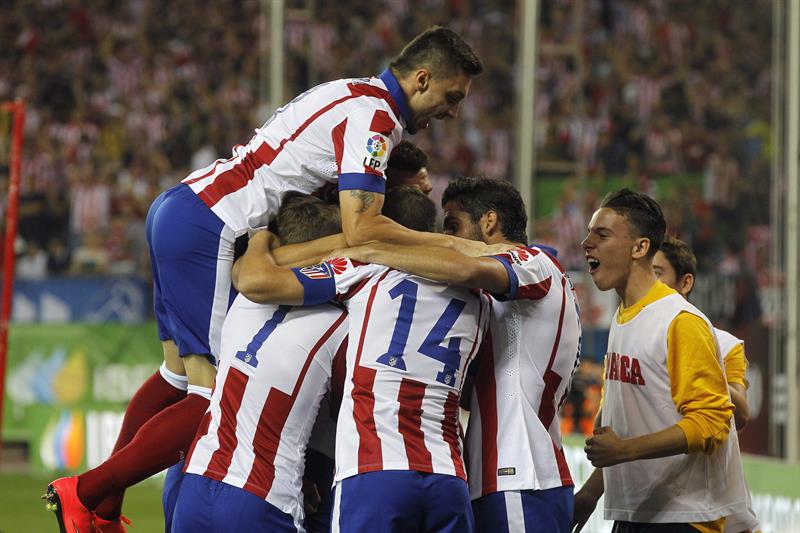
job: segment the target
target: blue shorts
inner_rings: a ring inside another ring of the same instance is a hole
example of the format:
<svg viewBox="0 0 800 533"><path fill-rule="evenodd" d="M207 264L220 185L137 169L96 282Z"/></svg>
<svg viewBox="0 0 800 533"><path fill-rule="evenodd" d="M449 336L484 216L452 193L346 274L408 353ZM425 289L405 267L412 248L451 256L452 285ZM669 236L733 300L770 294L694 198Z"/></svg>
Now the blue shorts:
<svg viewBox="0 0 800 533"><path fill-rule="evenodd" d="M207 355L213 363L218 353L222 323L235 294L230 277L234 254L234 233L197 196L186 184L180 184L159 195L150 206L146 221L146 232L154 280L154 306L160 340L174 340L181 356L192 354Z"/></svg>
<svg viewBox="0 0 800 533"><path fill-rule="evenodd" d="M296 533L298 530L291 515L283 512L271 504L246 490L196 474L186 474L181 485L175 509L171 533L221 533L245 531L249 533Z"/></svg>
<svg viewBox="0 0 800 533"><path fill-rule="evenodd" d="M471 502L478 532L505 533L523 532L528 533L570 533L573 515L573 487L557 487L552 489L540 490L506 491L492 493Z"/></svg>
<svg viewBox="0 0 800 533"><path fill-rule="evenodd" d="M416 532L471 533L475 531L467 484L464 480L451 475L423 473L414 471L377 471L353 476L343 480L336 485L331 532L412 533Z"/></svg>
<svg viewBox="0 0 800 533"><path fill-rule="evenodd" d="M185 474L183 473L184 461L180 461L168 469L166 475L162 491L162 506L164 515L165 527L165 533L169 533L171 530L177 498L180 490L181 484Z"/></svg>

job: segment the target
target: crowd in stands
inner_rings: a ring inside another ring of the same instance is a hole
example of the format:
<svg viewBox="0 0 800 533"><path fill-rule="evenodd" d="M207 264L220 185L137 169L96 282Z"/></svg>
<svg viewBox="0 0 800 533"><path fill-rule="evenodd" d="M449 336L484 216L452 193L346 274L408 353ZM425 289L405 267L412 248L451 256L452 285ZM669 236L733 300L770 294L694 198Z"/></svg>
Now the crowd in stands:
<svg viewBox="0 0 800 533"><path fill-rule="evenodd" d="M428 153L435 195L455 175L510 176L517 151L515 124L520 120L535 120L539 175L560 174L559 194L536 221L536 239L556 246L567 269L585 269L580 247L587 221L605 190L624 184L652 194L664 204L672 232L692 244L703 271L737 270L766 274L770 194L772 60L771 55L771 0L747 2L672 0L542 0L535 117L519 117L514 108L515 87L519 82L519 3L512 0L392 0L354 3L346 9L341 2L286 1L285 46L285 100L328 78L376 75L413 35L436 22L460 31L484 61L485 71L475 82L457 120L436 122L412 139ZM159 192L216 158L229 156L232 145L246 142L269 113L262 101L262 2L251 0L237 3L139 0L111 1L46 0L0 3L0 102L21 96L28 103L21 193L17 271L19 278L99 274L148 275L149 264L143 226L149 204ZM596 401L592 391L569 405L577 414L565 423L584 431L581 403ZM8 160L0 148L0 205L5 201ZM577 380L592 388L601 379L596 368L586 367Z"/></svg>

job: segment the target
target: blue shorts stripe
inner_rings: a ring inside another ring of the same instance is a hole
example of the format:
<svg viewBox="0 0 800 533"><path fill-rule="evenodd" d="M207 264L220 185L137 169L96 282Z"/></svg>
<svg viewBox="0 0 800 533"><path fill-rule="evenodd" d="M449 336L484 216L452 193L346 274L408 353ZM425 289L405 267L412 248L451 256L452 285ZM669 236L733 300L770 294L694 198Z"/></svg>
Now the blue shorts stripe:
<svg viewBox="0 0 800 533"><path fill-rule="evenodd" d="M515 502L518 494L521 501L521 508L525 526L525 533L570 533L573 514L573 487L558 487L544 490L504 491L489 494L473 501L472 506L478 533L508 533L519 530L509 525L509 514L513 515L512 519L519 521L519 508L509 509L507 503L507 494L512 493Z"/></svg>

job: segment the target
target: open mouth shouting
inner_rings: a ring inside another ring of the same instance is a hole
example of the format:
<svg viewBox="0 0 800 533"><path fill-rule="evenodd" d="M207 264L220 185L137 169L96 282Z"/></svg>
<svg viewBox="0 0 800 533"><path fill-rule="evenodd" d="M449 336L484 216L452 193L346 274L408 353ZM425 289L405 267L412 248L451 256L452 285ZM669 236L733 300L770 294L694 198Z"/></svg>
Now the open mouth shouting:
<svg viewBox="0 0 800 533"><path fill-rule="evenodd" d="M600 265L600 261L593 257L587 255L586 258L589 268L589 272L590 274L594 274L596 272Z"/></svg>

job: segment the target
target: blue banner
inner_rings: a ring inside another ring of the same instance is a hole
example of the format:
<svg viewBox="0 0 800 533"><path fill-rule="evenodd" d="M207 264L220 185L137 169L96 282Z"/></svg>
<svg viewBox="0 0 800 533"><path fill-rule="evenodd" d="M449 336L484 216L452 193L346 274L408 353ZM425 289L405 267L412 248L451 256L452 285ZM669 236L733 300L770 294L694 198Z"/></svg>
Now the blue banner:
<svg viewBox="0 0 800 533"><path fill-rule="evenodd" d="M139 323L152 318L152 290L149 282L138 278L128 277L69 278L65 277L38 281L20 280L15 282L12 315L12 321L18 323L66 323L70 322L99 323L108 322Z"/></svg>

